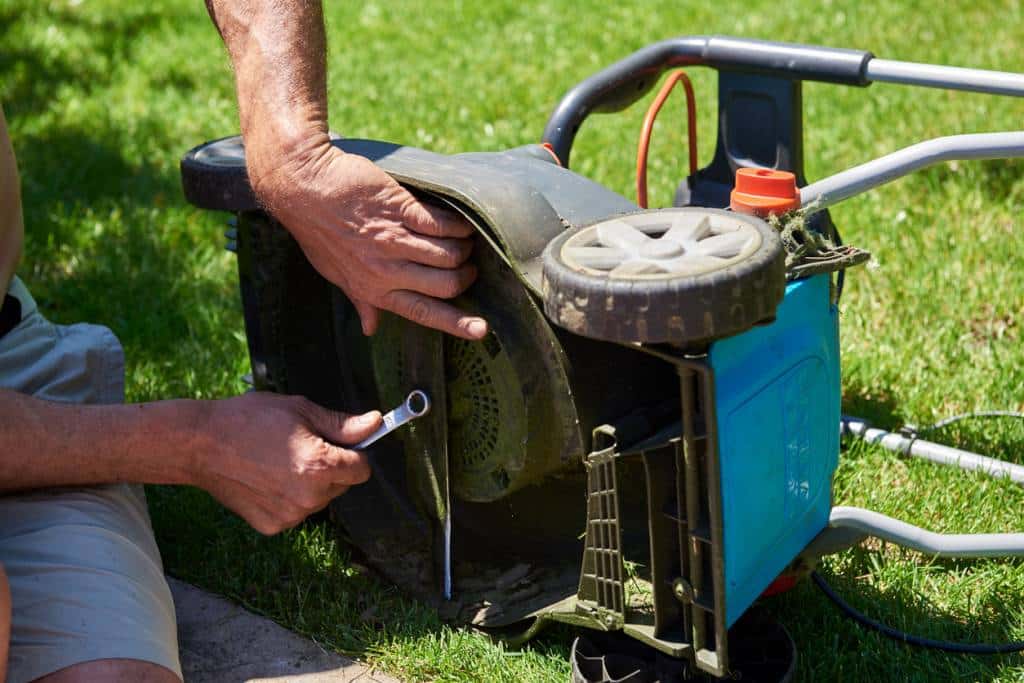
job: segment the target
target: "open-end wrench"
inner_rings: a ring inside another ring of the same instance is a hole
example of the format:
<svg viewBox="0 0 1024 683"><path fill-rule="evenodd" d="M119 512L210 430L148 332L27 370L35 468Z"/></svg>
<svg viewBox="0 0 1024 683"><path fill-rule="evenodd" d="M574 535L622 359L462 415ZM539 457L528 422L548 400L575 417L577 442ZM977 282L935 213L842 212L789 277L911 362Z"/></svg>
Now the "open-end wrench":
<svg viewBox="0 0 1024 683"><path fill-rule="evenodd" d="M412 420L425 415L429 412L431 405L428 395L420 390L413 390L403 403L383 416L383 424L370 436L350 448L354 450L361 450L371 445L384 436Z"/></svg>
<svg viewBox="0 0 1024 683"><path fill-rule="evenodd" d="M429 412L431 404L428 395L420 390L414 390L407 397L404 403L389 412L383 416L383 424L371 435L351 448L357 450L364 449L392 431L412 420L425 415ZM452 595L451 544L451 525L450 500L446 499L443 526L444 554L443 562L444 568L444 581L443 592L445 600L450 600Z"/></svg>

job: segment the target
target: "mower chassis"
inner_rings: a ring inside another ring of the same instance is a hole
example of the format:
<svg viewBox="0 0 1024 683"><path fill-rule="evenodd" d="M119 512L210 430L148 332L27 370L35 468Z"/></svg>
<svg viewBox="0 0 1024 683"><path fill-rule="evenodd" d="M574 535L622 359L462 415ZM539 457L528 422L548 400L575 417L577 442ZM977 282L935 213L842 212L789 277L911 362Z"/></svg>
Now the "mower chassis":
<svg viewBox="0 0 1024 683"><path fill-rule="evenodd" d="M605 69L570 91L557 106L543 135L556 159L537 145L499 154L464 154L453 158L368 140L339 142L345 149L376 160L407 186L447 200L472 217L506 215L481 232L529 291L541 297L541 250L562 229L636 207L575 175L569 194L558 184L567 178L551 160L567 166L574 137L589 113L619 111L645 95L665 69L678 66L707 66L719 70L719 133L713 162L684 181L677 194L676 205L725 207L737 167L756 166L792 171L803 187L802 80L813 80L864 87L874 80L1024 96L1024 76L881 60L866 52L717 37L686 37L654 44ZM561 621L603 631L618 631L718 677L730 673L728 628L749 603L731 607L726 555L728 464L724 468L712 347L698 348L638 343L629 347L670 363L678 373L681 420L677 425L639 440L626 423L602 423L594 429L590 453L584 457L587 486L587 523L578 593L534 611L532 625L512 640L528 638L547 621ZM339 315L339 294L312 272L289 237L260 211L246 179L244 164L200 159L202 147L183 159L186 196L200 207L237 212L240 229L229 237L239 254L253 373L258 386L285 392L296 390L327 406L339 406L339 387L350 409L376 408L375 393L338 368L368 362L363 351L341 348L353 321ZM819 209L912 170L945 158L989 158L1022 153L1021 133L955 137L924 143L804 188L802 199L817 200ZM650 610L635 610L627 593L621 512L627 492L620 490L618 466L640 459L645 474L650 572ZM915 535L919 530L870 512L835 508L832 527L805 548L805 560L839 549L869 532L940 553L939 539ZM408 539L410 550L430 534L414 511L404 509L395 492L365 490L369 498L392 501L395 517L374 530ZM550 211L528 188L547 188L553 197L580 192L599 199L580 203L569 211ZM474 194L451 194L452 173L486 183L494 167L501 168L495 183ZM809 227L839 240L826 210L812 215ZM316 340L336 339L337 358L310 364L309 359L322 351ZM830 286L822 297L833 309L841 289L841 272L838 289ZM351 492L344 503L359 504ZM522 221L524 209L535 214Z"/></svg>

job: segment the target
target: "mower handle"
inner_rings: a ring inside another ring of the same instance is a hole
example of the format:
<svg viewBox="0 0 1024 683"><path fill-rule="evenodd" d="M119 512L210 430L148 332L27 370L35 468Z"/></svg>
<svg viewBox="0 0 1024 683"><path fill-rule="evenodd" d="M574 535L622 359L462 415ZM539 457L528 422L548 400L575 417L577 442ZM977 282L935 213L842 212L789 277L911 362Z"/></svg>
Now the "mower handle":
<svg viewBox="0 0 1024 683"><path fill-rule="evenodd" d="M1019 74L875 59L873 54L866 51L717 36L690 36L664 40L641 49L580 83L563 96L546 124L543 139L563 164L568 167L572 144L583 121L593 112L615 112L624 109L639 99L655 85L661 73L670 68L684 66L706 66L719 70L733 70L795 80L808 80L864 87L875 81L1018 96L1024 96L1024 75Z"/></svg>
<svg viewBox="0 0 1024 683"><path fill-rule="evenodd" d="M937 138L918 143L800 188L800 203L812 213L919 170L946 161L1005 159L1024 157L1024 132L996 132L956 135Z"/></svg>

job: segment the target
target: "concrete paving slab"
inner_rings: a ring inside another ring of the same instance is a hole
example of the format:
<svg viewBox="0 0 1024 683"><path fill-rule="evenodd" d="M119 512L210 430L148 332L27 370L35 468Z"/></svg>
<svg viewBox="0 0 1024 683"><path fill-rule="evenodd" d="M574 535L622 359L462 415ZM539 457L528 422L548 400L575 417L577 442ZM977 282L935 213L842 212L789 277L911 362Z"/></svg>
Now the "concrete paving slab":
<svg viewBox="0 0 1024 683"><path fill-rule="evenodd" d="M376 672L353 660L323 649L314 642L287 630L268 619L255 615L228 601L183 582L168 577L177 612L179 644L185 683L401 683L398 679Z"/></svg>

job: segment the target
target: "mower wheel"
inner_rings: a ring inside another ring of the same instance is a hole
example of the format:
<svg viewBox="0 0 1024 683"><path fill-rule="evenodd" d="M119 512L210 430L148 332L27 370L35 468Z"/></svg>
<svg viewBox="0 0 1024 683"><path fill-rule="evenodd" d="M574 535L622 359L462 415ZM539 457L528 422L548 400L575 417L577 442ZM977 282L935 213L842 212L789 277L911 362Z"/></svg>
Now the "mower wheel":
<svg viewBox="0 0 1024 683"><path fill-rule="evenodd" d="M776 231L757 217L715 209L685 207L645 211L617 216L592 225L567 230L548 243L543 256L542 290L546 315L561 327L580 335L608 341L692 345L742 332L757 323L773 319L785 288L784 253Z"/></svg>
<svg viewBox="0 0 1024 683"><path fill-rule="evenodd" d="M589 632L576 638L572 645L570 656L572 683L709 683L738 680L747 683L790 683L795 675L797 660L795 644L788 632L776 619L760 609L754 609L745 614L729 631L729 675L723 679L698 671L689 660L670 657L620 632Z"/></svg>
<svg viewBox="0 0 1024 683"><path fill-rule="evenodd" d="M203 144L189 151L180 162L183 189L186 199L191 203L203 209L237 212L257 210L259 206L249 182L246 166L244 148L241 136L232 136Z"/></svg>

